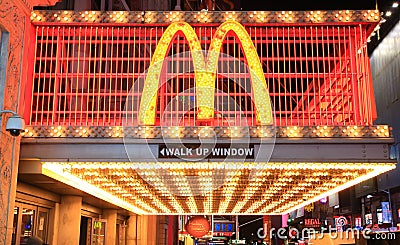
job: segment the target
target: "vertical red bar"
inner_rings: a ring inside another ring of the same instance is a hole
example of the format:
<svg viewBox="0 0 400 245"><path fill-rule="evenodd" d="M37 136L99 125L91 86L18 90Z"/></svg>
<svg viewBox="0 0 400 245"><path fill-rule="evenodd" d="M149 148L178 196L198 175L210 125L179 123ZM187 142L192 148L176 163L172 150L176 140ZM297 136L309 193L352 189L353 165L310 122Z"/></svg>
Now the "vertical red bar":
<svg viewBox="0 0 400 245"><path fill-rule="evenodd" d="M101 95L102 89L102 83L105 79L105 78L102 73L103 69L103 57L104 33L104 27L101 27L100 35L99 48L99 59L97 63L99 67L99 71L97 75L97 83L96 88L97 92L96 105L96 126L100 126L100 122L101 108L102 108L101 103L101 99L105 100L104 99L104 96L102 99L102 93Z"/></svg>
<svg viewBox="0 0 400 245"><path fill-rule="evenodd" d="M337 27L338 33L338 54L340 58L339 60L339 64L340 70L339 68L340 80L340 93L341 91L340 100L340 104L339 102L342 118L342 123L345 125L347 125L346 120L345 110L344 99L344 92L345 94L343 74L344 64L345 54L343 50L342 45L344 45L344 41L341 40L342 36L341 29L341 27ZM338 109L339 111L339 106Z"/></svg>
<svg viewBox="0 0 400 245"><path fill-rule="evenodd" d="M320 52L321 52L319 47L322 37L321 39L321 34L319 31L318 27L314 27L315 31L315 45L316 53L315 51L316 58L315 56L316 70L316 86L318 87L314 88L318 91L317 99L315 100L319 103L317 103L317 108L314 109L318 112L316 119L318 125L324 125L322 111L322 106L321 83L321 79L322 75L320 71L320 57L321 59Z"/></svg>
<svg viewBox="0 0 400 245"><path fill-rule="evenodd" d="M110 27L112 28L108 28L107 37L107 47L109 47L109 54L107 57L109 58L108 73L109 71L108 84L108 96L106 104L107 111L106 112L106 125L104 126L108 126L112 123L111 120L111 113L113 104L112 103L112 96L114 92L113 89L113 84L115 77L113 71L114 54L114 44L113 46L114 40L114 27ZM111 32L111 36L110 38L110 34Z"/></svg>
<svg viewBox="0 0 400 245"><path fill-rule="evenodd" d="M296 93L292 95L295 102L295 103L291 108L292 113L290 117L295 118L295 121L290 124L292 125L296 125L298 126L300 122L299 117L299 88L299 78L298 63L300 63L300 67L302 66L301 65L300 61L297 55L298 50L297 47L298 41L297 39L298 35L294 26L291 29L292 44L293 50L294 74L291 80L291 87L293 82L294 84L294 93Z"/></svg>
<svg viewBox="0 0 400 245"><path fill-rule="evenodd" d="M90 58L92 61L93 66L92 73L89 73L91 81L90 86L91 86L90 90L88 92L88 101L90 100L91 101L89 111L90 109L90 125L96 126L98 125L94 123L95 113L96 95L95 97L97 85L96 87L96 85L97 71L98 73L97 68L98 50L99 42L97 38L98 36L98 27L93 28L92 26L91 29L91 41L90 46L91 46L90 50L94 49L93 54L90 55ZM91 89L91 99L90 96L90 91ZM88 121L89 123L89 119L88 117Z"/></svg>
<svg viewBox="0 0 400 245"><path fill-rule="evenodd" d="M140 99L139 92L139 88L140 80L138 75L137 77L135 73L136 69L135 69L138 64L138 61L136 57L136 27L133 27L130 32L133 32L133 42L130 38L130 43L133 43L132 48L133 53L132 56L132 79L133 83L132 84L133 88L130 88L130 92L129 96L131 100L131 111L132 115L131 117L131 121L133 125L138 125L138 121L137 121L139 110L140 109L137 109Z"/></svg>
<svg viewBox="0 0 400 245"><path fill-rule="evenodd" d="M53 97L52 120L52 125L55 125L55 121L58 125L60 124L59 119L59 107L60 109L59 100L59 96L61 88L60 84L61 78L59 75L60 73L60 50L61 46L60 39L60 27L58 27L57 30L56 35L53 33L54 36L57 36L56 43L56 49L55 53L56 57L54 59L55 65L54 74L55 72L54 83Z"/></svg>
<svg viewBox="0 0 400 245"><path fill-rule="evenodd" d="M46 83L47 69L47 64L46 59L48 54L49 40L49 31L50 27L46 27L46 31L45 38L46 41L42 42L42 45L44 45L44 52L43 50L41 51L42 61L44 63L43 74L44 75L38 85L38 94L40 94L41 102L41 114L40 125L48 125L47 117L44 116L48 114L48 109L46 113L45 110L45 99L46 101L45 94Z"/></svg>
<svg viewBox="0 0 400 245"><path fill-rule="evenodd" d="M334 98L336 105L332 103L332 107L331 109L334 113L335 118L334 121L336 125L343 125L341 115L337 104L338 98L340 95L341 91L339 91L338 82L339 84L338 69L340 73L340 61L341 57L339 55L337 51L338 49L337 47L339 42L338 40L339 38L337 33L336 35L336 31L338 27L332 27L333 37L334 46L333 47L333 55L335 63L334 68L333 66L334 74L334 92L335 90Z"/></svg>
<svg viewBox="0 0 400 245"><path fill-rule="evenodd" d="M351 88L350 90L351 85L350 70L348 69L351 69L350 64L351 55L353 54L349 47L350 36L348 36L348 31L347 33L346 27L343 27L343 38L344 56L345 60L344 65L344 71L341 72L343 72L345 77L344 82L345 82L343 86L344 92L344 97L343 106L345 110L345 114L347 114L346 118L350 125L354 124L354 120L352 112L351 114L350 96Z"/></svg>
<svg viewBox="0 0 400 245"><path fill-rule="evenodd" d="M72 70L73 65L71 51L71 37L74 36L74 28L71 33L71 31L72 27L68 27L68 32L66 36L67 40L66 44L67 48L66 55L66 66L65 71L66 69L65 84L66 90L65 97L65 101L64 114L68 119L67 125L72 125L71 123L72 117L71 113L72 109L72 95L71 97L72 91L72 81L73 77L72 76L73 74L70 75L70 70Z"/></svg>
<svg viewBox="0 0 400 245"><path fill-rule="evenodd" d="M304 38L305 52L306 72L306 92L304 95L306 96L307 100L306 106L304 107L305 113L307 115L308 123L307 125L312 125L311 116L312 113L311 108L310 98L311 94L311 87L310 89L311 84L309 81L309 68L309 63L308 46L309 44L308 37L307 33L308 29L307 27L304 27Z"/></svg>
<svg viewBox="0 0 400 245"><path fill-rule="evenodd" d="M88 49L87 38L88 40L88 28L87 26L82 30L83 34L83 54L82 61L81 84L81 93L80 100L81 116L80 114L81 125L83 125L87 126L88 124L88 119L86 116L87 111L88 91L89 86L88 83L89 82L88 75L89 74L87 70L88 68L88 60L87 53L89 52ZM90 51L90 46L89 49Z"/></svg>
<svg viewBox="0 0 400 245"><path fill-rule="evenodd" d="M275 35L276 41L275 40L276 46L276 57L274 57L274 58L277 63L277 83L276 83L278 87L278 95L277 100L278 98L279 112L279 120L282 126L284 124L282 120L283 109L281 95L282 97L281 90L281 83L280 78L281 80L280 73L281 75L280 58L280 49L279 42L280 44L279 37L279 32L281 28L278 27L274 30L276 31Z"/></svg>
<svg viewBox="0 0 400 245"><path fill-rule="evenodd" d="M365 44L366 42L367 37L366 33L366 29L364 26L361 31L360 46L361 51L363 59L363 63L365 68L364 72L365 76L364 82L366 83L366 90L365 94L366 100L366 105L365 105L367 112L367 118L363 123L363 125L369 125L373 124L374 119L376 119L377 115L375 100L373 88L372 75L371 73L370 62L367 52L367 48Z"/></svg>
<svg viewBox="0 0 400 245"><path fill-rule="evenodd" d="M303 45L304 45L302 41L303 32L302 28L298 27L297 29L297 33L299 45L299 52L298 50L299 56L298 60L300 67L300 74L299 72L298 76L300 79L300 85L299 83L300 91L299 96L300 96L298 100L297 107L298 108L300 108L300 110L298 109L297 116L299 121L299 125L305 125L304 105L305 97L304 93L305 89L304 86L303 67L303 61L304 63L303 54L303 49L304 51Z"/></svg>
<svg viewBox="0 0 400 245"><path fill-rule="evenodd" d="M272 244L271 237L271 217L268 215L264 215L263 218L263 228L265 237L264 240L268 244Z"/></svg>

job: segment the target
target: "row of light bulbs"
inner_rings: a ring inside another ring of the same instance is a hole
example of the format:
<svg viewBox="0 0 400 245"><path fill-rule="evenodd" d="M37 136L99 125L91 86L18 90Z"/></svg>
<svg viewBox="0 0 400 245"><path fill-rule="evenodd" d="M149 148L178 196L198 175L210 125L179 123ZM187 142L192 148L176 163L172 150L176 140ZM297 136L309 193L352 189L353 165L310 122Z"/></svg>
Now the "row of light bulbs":
<svg viewBox="0 0 400 245"><path fill-rule="evenodd" d="M182 11L158 12L157 11L135 12L133 17L132 12L122 11L107 12L107 15L105 21L115 23L128 23L133 18L134 22L141 23L139 22L150 23L159 22L160 20L172 22L187 20L187 18L202 23L213 22L222 18L223 20L248 21L262 22L266 21L270 14L270 12L262 11L242 12L232 11L221 12L209 11L188 12ZM45 11L34 11L31 15L31 20L37 22L53 21L60 22L72 22L76 21L87 22L94 22L102 20L102 12L98 11L84 11L76 13L72 11L58 11L48 18ZM277 20L285 22L291 22L302 12L288 11L276 11L275 13ZM310 21L317 22L323 21L327 16L326 11L305 11L304 14ZM347 10L345 11L337 11L334 16L340 21L351 21L352 11ZM368 20L373 19L377 20L375 11L365 11L364 17L367 17ZM393 7L397 8L398 4L393 2ZM391 14L386 11L387 16ZM246 13L246 15L241 14Z"/></svg>
<svg viewBox="0 0 400 245"><path fill-rule="evenodd" d="M394 1L391 6L391 9L387 10L385 11L387 12L381 12L381 16L382 16L380 21L378 25L374 28L374 30L367 39L367 42L371 42L371 38L374 37L378 33L380 29L382 24L383 24L388 20L384 18L390 18L394 12L398 10L399 4L399 2L398 1Z"/></svg>
<svg viewBox="0 0 400 245"><path fill-rule="evenodd" d="M181 200L176 199L170 191L164 184L164 178L156 175L156 170L152 171L148 170L147 175L152 177L151 182L155 183L158 191L163 192L161 197L154 193L135 178L129 176L128 172L124 174L118 173L114 175L121 179L115 182L106 176L100 176L109 172L114 174L113 168L124 163L59 163L60 167L70 172L78 171L80 176L87 181L91 181L93 174L94 168L103 165L109 166L101 170L99 176L93 178L93 184L99 185L118 196L130 200L150 212L158 211L157 212L170 213L179 212L181 213L189 211L183 209ZM325 181L322 185L316 186L309 181L312 177L307 177L296 184L298 185L288 189L282 189L294 181L293 177L281 177L266 190L260 189L259 181L264 181L261 178L264 174L257 173L257 177L243 190L244 198L233 207L232 212L251 212L260 210L263 212L274 212L284 210L299 204L299 200L303 200L302 198L312 198L328 190L336 187L359 176L360 168L352 169L357 172L348 171L346 167L341 171L340 176L332 178L329 183ZM231 188L223 188L222 193L224 198L218 210L220 212L226 212L228 206L235 197L235 192L243 172L235 170L229 173L230 177L228 181L232 183ZM179 174L174 177L173 182L179 186L182 193L189 195L187 199L189 210L193 213L198 211L197 205L200 204L193 197L190 186L186 177ZM261 196L271 198L284 190L284 198L280 201L273 201L269 203L267 200L254 202L252 200L259 197L258 192L262 191ZM212 212L212 205L213 201L212 196L207 196L203 201L204 212ZM212 186L210 178L202 178L200 186L209 191ZM380 166L376 165L361 164L361 170L370 171L373 167ZM325 176L329 174L327 168L316 176ZM247 211L242 209L249 201L253 202L250 206ZM131 171L131 169L117 167L117 172L124 170ZM120 182L127 182L125 186L131 186L135 189L128 189ZM289 170L296 176L298 171ZM344 166L339 163L336 163L336 167ZM200 171L209 175L210 171ZM173 211L168 207L167 203L173 207ZM297 198L301 192L301 199Z"/></svg>
<svg viewBox="0 0 400 245"><path fill-rule="evenodd" d="M341 126L339 131L337 126L314 126L310 127L296 126L289 126L277 128L269 126L239 127L240 126L226 127L220 127L226 135L232 138L255 134L259 137L273 137L278 131L283 133L277 137L290 137L297 138L302 137L306 134L309 135L309 130L317 137L363 137L367 136L371 137L390 137L389 127L386 125L376 125L374 126ZM89 127L78 126L70 133L70 127L62 126L52 126L39 128L32 126L27 126L21 135L25 137L43 137L43 130L48 132L49 137L66 137L70 134L75 135L75 137L91 137L93 128ZM199 137L213 137L216 135L214 127L205 126L203 127L162 127L162 137L173 138L181 138L192 132ZM149 138L155 138L158 131L157 127L143 126L138 126L133 129L133 133L143 135L140 137ZM130 137L126 133L128 129L120 126L108 127L104 130L108 132L108 136L113 138Z"/></svg>

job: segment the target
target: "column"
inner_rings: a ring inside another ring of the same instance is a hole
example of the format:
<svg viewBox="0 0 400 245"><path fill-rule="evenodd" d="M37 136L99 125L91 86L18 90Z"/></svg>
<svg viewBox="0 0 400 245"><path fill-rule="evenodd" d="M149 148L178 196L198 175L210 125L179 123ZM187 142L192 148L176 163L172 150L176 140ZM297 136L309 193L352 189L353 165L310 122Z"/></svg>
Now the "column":
<svg viewBox="0 0 400 245"><path fill-rule="evenodd" d="M60 215L59 216L60 205L59 203L55 203L55 207L52 209L50 211L49 217L53 217L49 219L49 227L48 231L50 232L49 237L49 244L57 244L58 238L58 227Z"/></svg>
<svg viewBox="0 0 400 245"><path fill-rule="evenodd" d="M59 210L58 236L58 245L64 245L79 244L80 232L81 211L82 203L82 197L78 196L62 196L61 200L61 204Z"/></svg>
<svg viewBox="0 0 400 245"><path fill-rule="evenodd" d="M156 231L157 237L156 244L166 244L173 238L168 239L168 230L169 216L165 215L159 215L161 216L156 216L156 222L157 226L156 227Z"/></svg>
<svg viewBox="0 0 400 245"><path fill-rule="evenodd" d="M137 215L130 215L127 226L126 231L126 245L137 245Z"/></svg>
<svg viewBox="0 0 400 245"><path fill-rule="evenodd" d="M151 245L156 245L157 237L157 225L158 221L157 216L153 215L148 215L146 216L147 220L147 242L144 244Z"/></svg>
<svg viewBox="0 0 400 245"><path fill-rule="evenodd" d="M29 40L30 24L25 24L29 18L30 9L21 2L16 4L15 1L2 1L1 6L3 13L0 17L0 101L0 110L12 110L23 116L23 107L18 104L21 99L19 89L23 92L25 83L23 79L27 79L26 72L20 72L27 70L27 59L24 53L29 45L25 45ZM4 130L9 114L0 117L0 125L2 130L0 133L0 226L0 244L11 244L13 228L14 207L15 201L17 178L18 170L20 137L14 137Z"/></svg>
<svg viewBox="0 0 400 245"><path fill-rule="evenodd" d="M156 245L157 233L157 216L145 215L140 215L142 216L137 216L137 244L139 245L143 244L150 245Z"/></svg>
<svg viewBox="0 0 400 245"><path fill-rule="evenodd" d="M103 210L103 213L102 218L106 219L107 222L106 227L106 245L111 245L116 243L117 236L116 235L116 229L117 215L117 211L112 209L105 209L107 210Z"/></svg>
<svg viewBox="0 0 400 245"><path fill-rule="evenodd" d="M267 215L264 215L263 218L263 224L264 234L266 237L264 239L265 242L267 242L267 244L272 244L271 235L271 216Z"/></svg>
<svg viewBox="0 0 400 245"><path fill-rule="evenodd" d="M147 216L143 215L139 215L141 216L137 216L137 243L138 245L142 244L146 244L147 236Z"/></svg>

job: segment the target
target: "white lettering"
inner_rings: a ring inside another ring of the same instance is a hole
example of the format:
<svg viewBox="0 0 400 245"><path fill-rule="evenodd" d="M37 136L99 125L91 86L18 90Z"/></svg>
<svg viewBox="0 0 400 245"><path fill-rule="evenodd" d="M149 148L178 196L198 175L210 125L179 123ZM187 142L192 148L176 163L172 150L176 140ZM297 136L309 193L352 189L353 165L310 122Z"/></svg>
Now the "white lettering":
<svg viewBox="0 0 400 245"><path fill-rule="evenodd" d="M229 156L231 154L230 151L230 149L229 148L225 148L224 150L224 154L222 155Z"/></svg>
<svg viewBox="0 0 400 245"><path fill-rule="evenodd" d="M211 156L252 156L255 149L251 148L203 148L201 147L193 149L194 148L178 147L176 148L164 148L160 149L160 155L165 156L204 156L211 154Z"/></svg>
<svg viewBox="0 0 400 245"><path fill-rule="evenodd" d="M171 150L170 148L166 148L167 157L168 156L172 156L174 151L171 147Z"/></svg>
<svg viewBox="0 0 400 245"><path fill-rule="evenodd" d="M247 156L251 156L253 154L253 150L255 149L251 148L247 148L246 150L245 148L246 154Z"/></svg>
<svg viewBox="0 0 400 245"><path fill-rule="evenodd" d="M220 148L213 148L212 151L212 155L215 156L219 156L220 155L220 151L223 149Z"/></svg>
<svg viewBox="0 0 400 245"><path fill-rule="evenodd" d="M174 153L174 155L180 156L181 155L179 149L177 148L175 148Z"/></svg>

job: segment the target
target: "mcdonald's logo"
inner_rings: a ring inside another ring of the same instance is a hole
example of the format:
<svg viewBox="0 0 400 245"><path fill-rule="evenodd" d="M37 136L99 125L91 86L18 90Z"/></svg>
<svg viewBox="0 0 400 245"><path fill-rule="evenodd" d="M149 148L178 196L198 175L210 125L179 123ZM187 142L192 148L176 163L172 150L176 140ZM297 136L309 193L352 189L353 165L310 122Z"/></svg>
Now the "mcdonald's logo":
<svg viewBox="0 0 400 245"><path fill-rule="evenodd" d="M157 93L163 61L168 51L172 41L177 32L181 31L187 39L193 59L194 74L195 74L196 97L198 110L197 118L201 120L204 119L212 119L214 116L214 92L217 68L220 51L224 40L229 31L233 31L240 41L245 57L246 57L251 79L254 104L256 109L256 114L257 122L261 125L271 125L273 124L270 98L261 63L253 43L245 28L239 23L235 21L226 21L218 27L211 42L209 50L207 54L207 59L204 57L198 37L194 30L188 23L182 22L177 22L170 24L161 37L154 53L147 73L140 103L139 116L139 125L154 125L155 123Z"/></svg>

